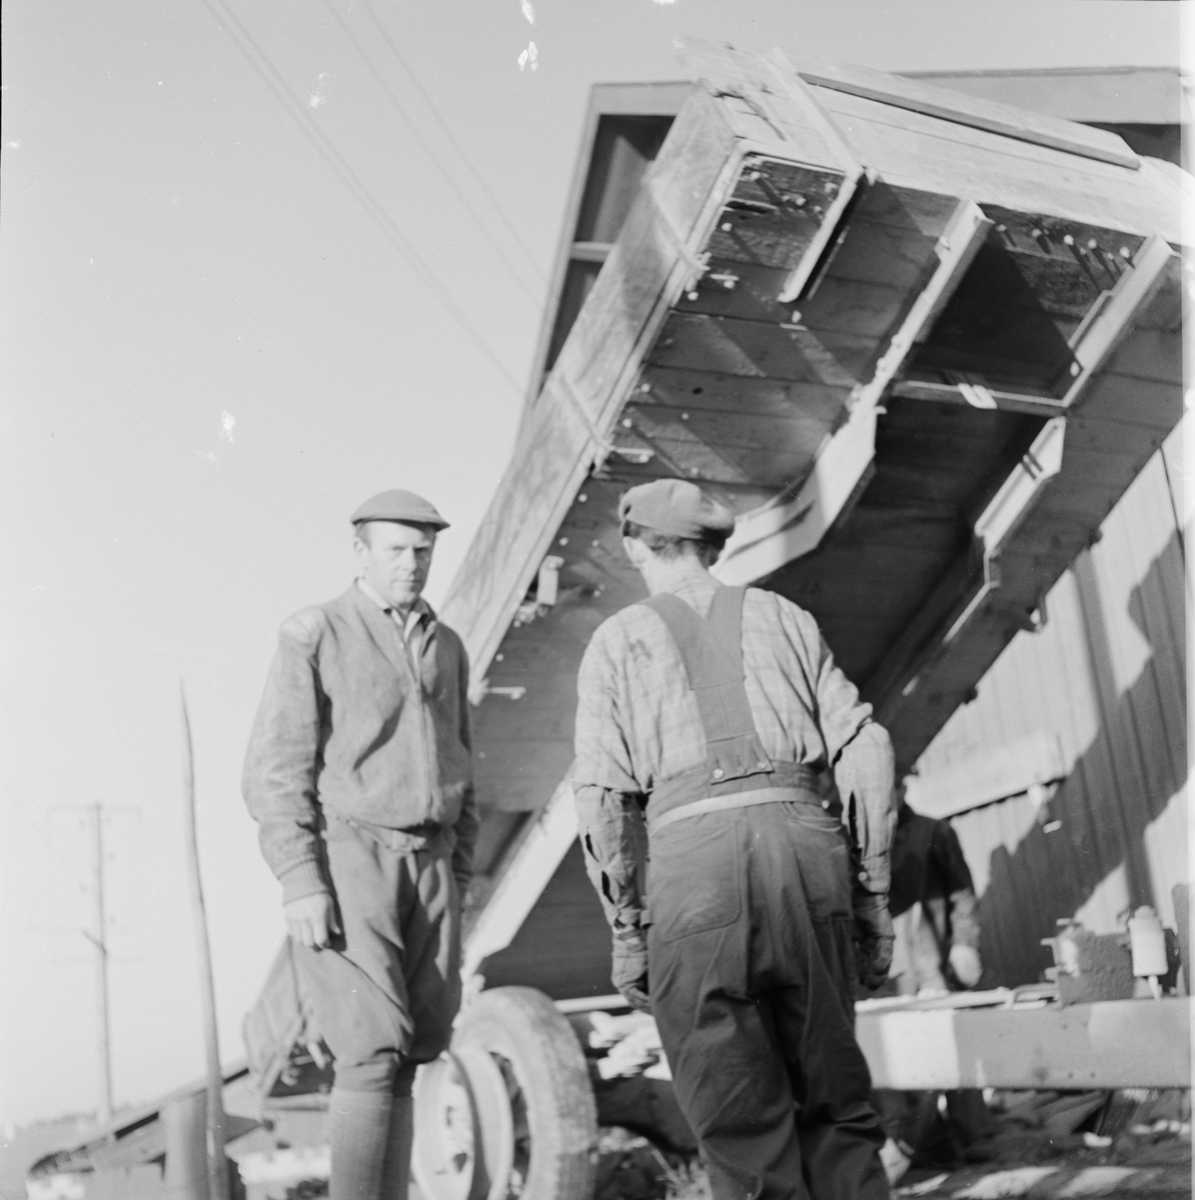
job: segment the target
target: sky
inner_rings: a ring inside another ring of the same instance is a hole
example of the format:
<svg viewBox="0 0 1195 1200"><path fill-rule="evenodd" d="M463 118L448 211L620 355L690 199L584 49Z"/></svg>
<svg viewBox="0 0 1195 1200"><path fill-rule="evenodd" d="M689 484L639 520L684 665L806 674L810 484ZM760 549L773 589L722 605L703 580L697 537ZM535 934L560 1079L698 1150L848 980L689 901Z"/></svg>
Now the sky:
<svg viewBox="0 0 1195 1200"><path fill-rule="evenodd" d="M888 70L1177 64L1178 3L787 0L354 0L7 0L3 7L3 127L0 133L0 1060L0 1124L94 1110L98 1092L96 989L88 929L95 897L89 805L103 805L114 1090L117 1105L143 1102L202 1074L203 1040L184 856L180 686L185 688L194 734L199 833L225 1062L243 1054L239 1031L283 934L280 900L240 798L240 763L280 621L290 612L341 592L355 574L347 515L369 494L400 485L428 495L453 525L440 539L428 598L444 595L511 451L590 85L681 78L673 40L696 35L763 51L778 45Z"/></svg>

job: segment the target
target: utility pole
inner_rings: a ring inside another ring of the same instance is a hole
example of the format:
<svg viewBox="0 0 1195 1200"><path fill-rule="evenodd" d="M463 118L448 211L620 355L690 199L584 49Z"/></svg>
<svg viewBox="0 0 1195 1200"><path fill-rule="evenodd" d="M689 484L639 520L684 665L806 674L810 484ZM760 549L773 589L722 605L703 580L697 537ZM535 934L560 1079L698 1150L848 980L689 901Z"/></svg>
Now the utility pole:
<svg viewBox="0 0 1195 1200"><path fill-rule="evenodd" d="M96 949L96 981L97 987L100 1082L98 1112L98 1122L105 1125L112 1116L112 1084L108 970L107 923L105 905L103 834L103 807L97 803L89 806L93 836L93 895L94 931L85 934Z"/></svg>
<svg viewBox="0 0 1195 1200"><path fill-rule="evenodd" d="M112 1118L113 1102L109 975L108 920L106 906L104 836L105 818L114 811L137 811L130 806L106 806L97 802L85 805L53 805L54 810L83 814L90 833L92 914L90 926L80 930L95 951L94 971L97 1018L98 1063L99 1070L97 1106L97 1121L103 1125Z"/></svg>

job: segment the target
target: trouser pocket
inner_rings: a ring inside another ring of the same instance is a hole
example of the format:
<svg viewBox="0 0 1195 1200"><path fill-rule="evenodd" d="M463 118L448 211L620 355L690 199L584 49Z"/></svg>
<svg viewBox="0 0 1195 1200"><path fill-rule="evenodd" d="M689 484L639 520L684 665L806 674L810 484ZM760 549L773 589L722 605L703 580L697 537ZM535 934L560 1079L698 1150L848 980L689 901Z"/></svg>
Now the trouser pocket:
<svg viewBox="0 0 1195 1200"><path fill-rule="evenodd" d="M655 936L666 942L730 925L739 918L742 902L738 863L736 830L733 823L716 817L696 817L676 822L653 837L648 875L648 895Z"/></svg>

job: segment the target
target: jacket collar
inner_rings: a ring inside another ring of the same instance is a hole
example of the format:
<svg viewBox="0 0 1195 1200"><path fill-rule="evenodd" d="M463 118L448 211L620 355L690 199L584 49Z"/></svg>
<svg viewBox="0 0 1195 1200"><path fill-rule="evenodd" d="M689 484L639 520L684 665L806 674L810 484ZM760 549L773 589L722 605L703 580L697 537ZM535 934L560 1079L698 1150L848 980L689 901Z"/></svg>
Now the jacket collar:
<svg viewBox="0 0 1195 1200"><path fill-rule="evenodd" d="M362 590L355 580L343 596L360 615L375 645L398 673L410 680L414 673L414 667L407 653L391 616ZM420 597L421 610L424 614L425 630L422 645L425 651L433 636L436 624L434 610Z"/></svg>

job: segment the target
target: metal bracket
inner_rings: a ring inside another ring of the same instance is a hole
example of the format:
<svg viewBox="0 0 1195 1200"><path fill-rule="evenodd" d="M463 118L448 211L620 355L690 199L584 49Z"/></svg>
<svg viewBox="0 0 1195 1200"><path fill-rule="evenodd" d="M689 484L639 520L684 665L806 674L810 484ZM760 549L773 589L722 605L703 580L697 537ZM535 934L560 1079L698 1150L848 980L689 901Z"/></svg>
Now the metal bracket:
<svg viewBox="0 0 1195 1200"><path fill-rule="evenodd" d="M992 592L1000 586L999 554L1036 503L1042 491L1062 469L1066 418L1056 417L1047 422L1017 466L1011 472L975 523L975 533L983 548L984 580L947 632L942 643L950 644Z"/></svg>

